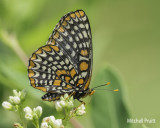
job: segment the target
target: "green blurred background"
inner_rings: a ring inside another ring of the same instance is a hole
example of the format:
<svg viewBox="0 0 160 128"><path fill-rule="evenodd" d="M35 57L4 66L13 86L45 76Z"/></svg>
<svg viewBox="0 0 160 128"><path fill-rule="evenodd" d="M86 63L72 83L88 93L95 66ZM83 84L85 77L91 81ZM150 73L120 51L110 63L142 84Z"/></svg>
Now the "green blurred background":
<svg viewBox="0 0 160 128"><path fill-rule="evenodd" d="M86 128L102 127L109 128L143 128L142 124L127 124L127 118L141 118L156 119L156 124L145 124L146 127L153 128L158 128L160 125L160 113L159 92L160 88L159 84L160 76L160 15L160 2L157 0L131 0L127 1L123 0L120 1L116 0L41 0L0 0L0 80L0 102L7 100L9 95L12 95L12 89L16 89L21 90L26 88L28 96L24 106L35 107L39 105L43 106L43 116L55 115L58 119L58 115L55 110L53 103L43 102L40 98L44 93L31 87L27 76L27 68L23 61L27 60L23 54L23 51L27 56L29 58L33 52L47 41L53 29L63 15L70 11L74 11L78 9L83 9L89 17L92 31L93 43L93 74L91 87L110 81L111 85L107 88L112 89L119 88L120 92L99 91L91 98L86 99L87 103L87 114L76 119ZM8 128L12 127L13 122L18 122L19 119L14 112L9 112L0 107L0 128ZM19 45L17 45L12 37L14 34ZM73 127L71 124L67 127ZM29 128L34 126L29 125Z"/></svg>

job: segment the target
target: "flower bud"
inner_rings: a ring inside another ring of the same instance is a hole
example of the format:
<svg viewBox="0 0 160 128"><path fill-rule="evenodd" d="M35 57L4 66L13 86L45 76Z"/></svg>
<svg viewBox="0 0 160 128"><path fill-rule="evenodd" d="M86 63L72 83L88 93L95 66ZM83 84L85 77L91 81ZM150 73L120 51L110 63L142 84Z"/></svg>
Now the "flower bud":
<svg viewBox="0 0 160 128"><path fill-rule="evenodd" d="M56 128L60 128L62 124L62 119L58 119L54 121L54 125Z"/></svg>
<svg viewBox="0 0 160 128"><path fill-rule="evenodd" d="M45 122L41 124L41 128L48 128L48 126L49 128L48 123Z"/></svg>
<svg viewBox="0 0 160 128"><path fill-rule="evenodd" d="M17 96L9 96L9 100L12 104L16 105L20 104L20 98Z"/></svg>
<svg viewBox="0 0 160 128"><path fill-rule="evenodd" d="M26 96L26 90L24 88L21 92L20 100L21 98L22 102L25 98Z"/></svg>
<svg viewBox="0 0 160 128"><path fill-rule="evenodd" d="M55 117L53 116L51 116L49 117L52 122L56 121L55 120Z"/></svg>
<svg viewBox="0 0 160 128"><path fill-rule="evenodd" d="M3 107L7 110L13 111L11 110L13 110L13 106L11 105L12 104L6 101L5 100L2 104Z"/></svg>
<svg viewBox="0 0 160 128"><path fill-rule="evenodd" d="M13 127L16 128L23 128L20 123L14 123Z"/></svg>
<svg viewBox="0 0 160 128"><path fill-rule="evenodd" d="M86 112L83 110L77 110L76 113L76 115L80 116L85 114Z"/></svg>
<svg viewBox="0 0 160 128"><path fill-rule="evenodd" d="M60 103L61 106L63 107L67 106L66 105L65 101L61 100Z"/></svg>
<svg viewBox="0 0 160 128"><path fill-rule="evenodd" d="M19 96L21 96L21 92L19 91L18 93L17 90L13 90L14 97L15 96L21 97Z"/></svg>
<svg viewBox="0 0 160 128"><path fill-rule="evenodd" d="M60 101L56 101L55 103L55 107L57 111L62 111L63 109L61 105L60 106Z"/></svg>
<svg viewBox="0 0 160 128"><path fill-rule="evenodd" d="M24 108L24 112L27 113L32 114L32 109L31 108L27 106L27 107Z"/></svg>
<svg viewBox="0 0 160 128"><path fill-rule="evenodd" d="M25 116L26 119L29 120L33 120L33 115L29 113L26 113Z"/></svg>
<svg viewBox="0 0 160 128"><path fill-rule="evenodd" d="M70 100L71 101L67 102L67 106L68 108L72 108L74 106L72 101Z"/></svg>
<svg viewBox="0 0 160 128"><path fill-rule="evenodd" d="M39 118L42 114L42 108L43 107L39 106L35 108L34 107L34 111L37 115Z"/></svg>
<svg viewBox="0 0 160 128"><path fill-rule="evenodd" d="M64 99L68 98L68 94L66 94L68 93L64 94Z"/></svg>
<svg viewBox="0 0 160 128"><path fill-rule="evenodd" d="M50 119L50 117L46 117L42 119L44 120L41 122L47 122L48 123Z"/></svg>
<svg viewBox="0 0 160 128"><path fill-rule="evenodd" d="M82 105L78 107L76 111L76 115L79 115L80 116L86 113L85 111L85 107L83 103Z"/></svg>

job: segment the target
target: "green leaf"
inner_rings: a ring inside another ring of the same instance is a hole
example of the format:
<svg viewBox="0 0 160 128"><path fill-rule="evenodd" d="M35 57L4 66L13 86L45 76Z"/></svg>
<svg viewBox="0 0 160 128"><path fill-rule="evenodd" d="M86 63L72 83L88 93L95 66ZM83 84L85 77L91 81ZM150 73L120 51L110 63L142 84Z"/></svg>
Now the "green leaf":
<svg viewBox="0 0 160 128"><path fill-rule="evenodd" d="M112 83L107 87L105 86L97 89L113 89L119 89L119 91L118 92L103 90L97 90L93 96L92 101L92 119L95 127L115 128L129 128L130 126L131 125L127 124L127 118L131 117L130 116L128 110L128 108L126 102L126 98L127 96L125 92L125 87L120 77L113 69L113 67L109 66L106 64L102 66L101 67L101 68L95 76L95 78L93 82L95 86L103 84L110 82Z"/></svg>

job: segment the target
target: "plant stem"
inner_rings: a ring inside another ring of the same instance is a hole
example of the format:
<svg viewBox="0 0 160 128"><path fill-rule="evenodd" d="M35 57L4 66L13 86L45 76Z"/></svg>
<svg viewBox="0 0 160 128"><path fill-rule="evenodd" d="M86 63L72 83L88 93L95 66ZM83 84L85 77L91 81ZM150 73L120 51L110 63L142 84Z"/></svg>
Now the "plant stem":
<svg viewBox="0 0 160 128"><path fill-rule="evenodd" d="M20 105L18 110L19 114L23 127L23 128L27 128L27 125L23 115L24 115L23 112L22 107Z"/></svg>
<svg viewBox="0 0 160 128"><path fill-rule="evenodd" d="M35 120L33 120L32 123L34 124L35 128L39 128L39 120L37 119Z"/></svg>
<svg viewBox="0 0 160 128"><path fill-rule="evenodd" d="M28 57L27 56L20 46L18 41L15 35L16 34L10 34L5 30L1 30L0 32L0 36L2 40L3 43L7 45L11 48L13 49L13 50L17 55L23 62L26 66L28 63Z"/></svg>

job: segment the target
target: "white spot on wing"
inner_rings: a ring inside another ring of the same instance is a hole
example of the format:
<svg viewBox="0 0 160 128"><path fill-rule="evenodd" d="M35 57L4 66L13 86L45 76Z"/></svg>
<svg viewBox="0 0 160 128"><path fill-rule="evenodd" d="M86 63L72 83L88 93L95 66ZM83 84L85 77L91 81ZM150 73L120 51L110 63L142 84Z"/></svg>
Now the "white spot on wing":
<svg viewBox="0 0 160 128"><path fill-rule="evenodd" d="M51 57L47 58L50 60L48 61L53 61L53 58Z"/></svg>
<svg viewBox="0 0 160 128"><path fill-rule="evenodd" d="M68 44L64 47L66 47L66 49L70 49L70 46Z"/></svg>
<svg viewBox="0 0 160 128"><path fill-rule="evenodd" d="M44 79L46 78L46 74L44 72L42 75L43 80Z"/></svg>
<svg viewBox="0 0 160 128"><path fill-rule="evenodd" d="M86 31L82 31L83 34L86 39L88 37Z"/></svg>

